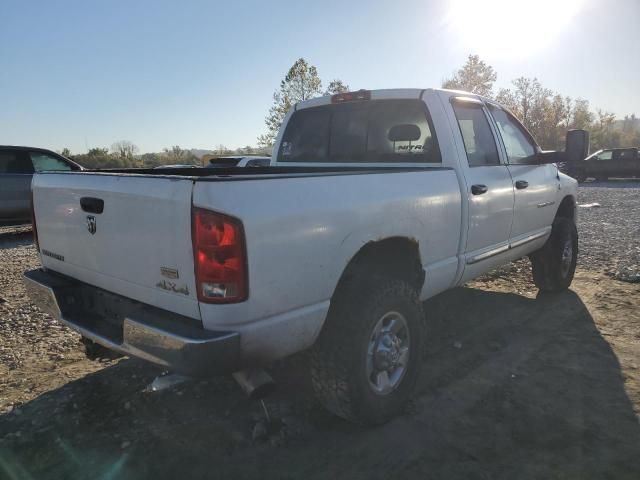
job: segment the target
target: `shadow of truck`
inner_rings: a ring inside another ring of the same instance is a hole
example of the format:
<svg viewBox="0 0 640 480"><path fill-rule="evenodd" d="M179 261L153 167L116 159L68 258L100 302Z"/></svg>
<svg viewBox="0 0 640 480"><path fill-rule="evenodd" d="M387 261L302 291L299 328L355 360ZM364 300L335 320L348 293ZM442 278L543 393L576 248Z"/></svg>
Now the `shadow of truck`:
<svg viewBox="0 0 640 480"><path fill-rule="evenodd" d="M471 288L458 288L426 302L430 332L423 372L414 401L406 414L378 428L360 429L328 415L314 405L302 376L304 355L275 370L282 386L271 403L288 402L286 414L299 422L298 432L277 445L253 442L251 432L260 405L247 401L228 378L184 385L176 390L153 395L139 391L158 371L129 359L41 396L23 407L21 415L7 414L0 418L0 471L12 478L375 478L563 478L640 478L640 425L625 390L619 362L580 298L573 292L532 298Z"/></svg>

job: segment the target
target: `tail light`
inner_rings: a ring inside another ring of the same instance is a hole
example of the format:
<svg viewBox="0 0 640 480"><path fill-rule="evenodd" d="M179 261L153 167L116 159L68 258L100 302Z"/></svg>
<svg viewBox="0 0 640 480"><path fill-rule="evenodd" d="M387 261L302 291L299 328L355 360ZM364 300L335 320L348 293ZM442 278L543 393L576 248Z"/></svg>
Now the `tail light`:
<svg viewBox="0 0 640 480"><path fill-rule="evenodd" d="M39 246L37 228L34 207L33 189L31 189L30 210L31 214L32 228L33 237L35 246L37 251L39 251Z"/></svg>
<svg viewBox="0 0 640 480"><path fill-rule="evenodd" d="M240 302L246 299L248 295L247 268L245 241L242 223L237 219L211 211L194 207L192 215L192 234L197 293L199 301L207 303L229 303Z"/></svg>

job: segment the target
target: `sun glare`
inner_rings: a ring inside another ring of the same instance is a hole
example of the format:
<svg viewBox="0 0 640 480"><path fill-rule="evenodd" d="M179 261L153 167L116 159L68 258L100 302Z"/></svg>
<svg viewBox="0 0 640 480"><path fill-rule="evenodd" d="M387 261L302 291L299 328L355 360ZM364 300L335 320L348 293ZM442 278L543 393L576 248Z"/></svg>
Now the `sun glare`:
<svg viewBox="0 0 640 480"><path fill-rule="evenodd" d="M572 21L583 5L584 0L450 0L446 21L460 42L460 47L488 57L512 58L525 57L546 47L553 46L559 36L565 29L570 28Z"/></svg>

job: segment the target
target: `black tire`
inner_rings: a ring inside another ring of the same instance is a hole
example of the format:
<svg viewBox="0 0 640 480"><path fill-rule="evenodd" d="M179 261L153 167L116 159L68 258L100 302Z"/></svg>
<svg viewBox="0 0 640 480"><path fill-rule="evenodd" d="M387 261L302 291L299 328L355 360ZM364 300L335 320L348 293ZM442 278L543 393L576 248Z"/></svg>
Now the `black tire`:
<svg viewBox="0 0 640 480"><path fill-rule="evenodd" d="M328 410L341 417L355 423L373 425L383 423L401 412L413 391L418 377L424 342L424 313L415 288L403 280L374 277L368 279L352 280L334 295L328 317L321 333L311 352L311 375L312 385L317 398ZM403 317L408 335L405 341L409 348L404 374L400 376L394 389L386 393L376 393L367 376L367 369L373 365L370 354L370 342L374 342L373 337L375 327L384 321L387 315L396 313Z"/></svg>
<svg viewBox="0 0 640 480"><path fill-rule="evenodd" d="M587 179L587 177L586 173L582 172L580 172L576 174L574 178L579 182L577 183L584 183Z"/></svg>
<svg viewBox="0 0 640 480"><path fill-rule="evenodd" d="M554 222L550 237L542 248L530 256L532 266L533 280L538 289L543 292L558 292L566 290L571 284L574 276L577 262L578 246L578 233L574 222L571 218L559 217ZM568 243L570 251L566 250Z"/></svg>
<svg viewBox="0 0 640 480"><path fill-rule="evenodd" d="M124 356L119 353L109 349L82 336L81 341L83 345L85 354L88 359L93 361L104 360L110 360L119 358Z"/></svg>

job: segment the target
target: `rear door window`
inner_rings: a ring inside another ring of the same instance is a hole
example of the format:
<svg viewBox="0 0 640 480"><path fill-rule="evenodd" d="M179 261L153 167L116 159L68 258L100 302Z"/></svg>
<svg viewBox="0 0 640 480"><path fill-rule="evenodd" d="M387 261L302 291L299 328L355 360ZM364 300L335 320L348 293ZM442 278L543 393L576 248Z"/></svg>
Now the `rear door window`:
<svg viewBox="0 0 640 480"><path fill-rule="evenodd" d="M613 152L613 160L635 160L636 156L636 151L633 149L630 149L626 150L617 150Z"/></svg>
<svg viewBox="0 0 640 480"><path fill-rule="evenodd" d="M328 109L322 108L311 108L295 112L288 124L279 150L279 161L290 162L327 162L329 147L329 129L330 113Z"/></svg>
<svg viewBox="0 0 640 480"><path fill-rule="evenodd" d="M472 167L501 165L500 164L496 143L487 118L483 110L482 105L473 103L454 102L453 107L463 140L469 166Z"/></svg>
<svg viewBox="0 0 640 480"><path fill-rule="evenodd" d="M33 165L23 151L0 150L0 174L31 174L34 172Z"/></svg>
<svg viewBox="0 0 640 480"><path fill-rule="evenodd" d="M441 163L441 157L430 119L424 103L419 100L378 100L359 103L349 103L309 108L298 111L293 114L286 128L278 155L278 162L293 162L378 163L382 162L399 163Z"/></svg>
<svg viewBox="0 0 640 480"><path fill-rule="evenodd" d="M372 105L369 126L369 132L367 145L369 161L376 162L420 162L437 163L441 162L439 149L429 120L427 116L424 103L416 100L398 100L394 101L382 101Z"/></svg>
<svg viewBox="0 0 640 480"><path fill-rule="evenodd" d="M342 104L333 108L330 125L329 161L346 163L353 162L366 162L368 120L369 110L363 104L347 105Z"/></svg>

